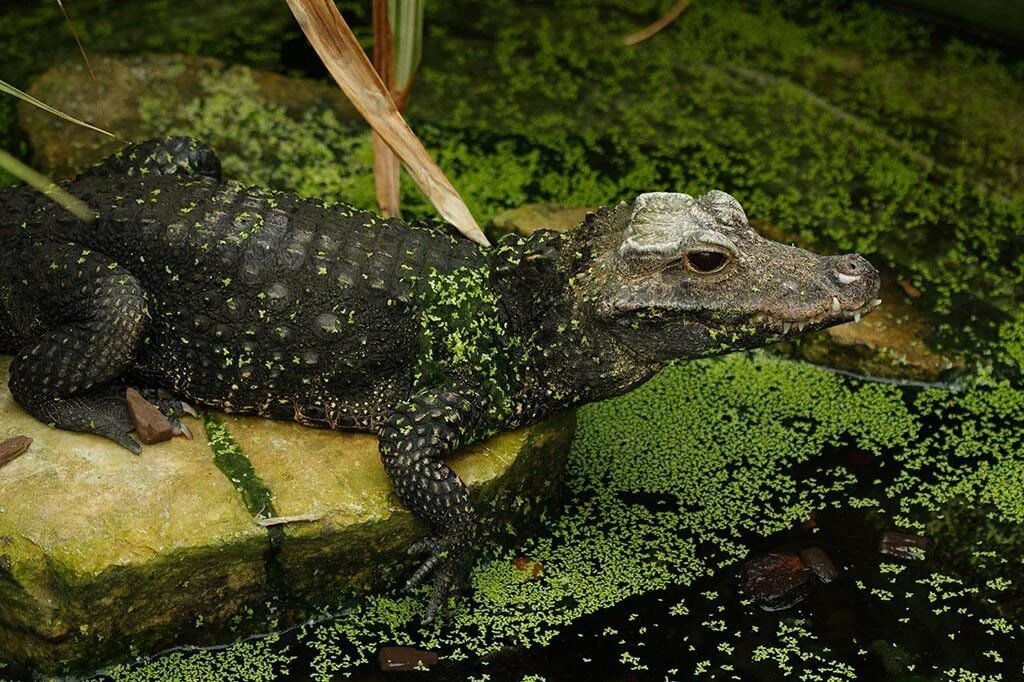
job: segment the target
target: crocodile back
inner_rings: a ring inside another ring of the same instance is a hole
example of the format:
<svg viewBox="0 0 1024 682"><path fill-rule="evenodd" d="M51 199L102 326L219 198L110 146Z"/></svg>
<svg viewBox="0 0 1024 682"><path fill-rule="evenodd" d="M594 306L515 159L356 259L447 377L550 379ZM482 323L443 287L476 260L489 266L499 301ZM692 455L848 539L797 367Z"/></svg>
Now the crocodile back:
<svg viewBox="0 0 1024 682"><path fill-rule="evenodd" d="M485 263L485 252L446 224L390 221L343 204L329 205L287 193L247 188L206 178L89 176L71 183L70 190L99 212L94 224L69 221L46 207L34 215L35 229L49 239L73 242L103 255L138 278L149 296L151 321L136 371L147 380L170 387L201 403L237 412L267 413L277 403L309 401L309 396L339 396L369 415L410 389L411 372L420 351L416 288L427 277Z"/></svg>

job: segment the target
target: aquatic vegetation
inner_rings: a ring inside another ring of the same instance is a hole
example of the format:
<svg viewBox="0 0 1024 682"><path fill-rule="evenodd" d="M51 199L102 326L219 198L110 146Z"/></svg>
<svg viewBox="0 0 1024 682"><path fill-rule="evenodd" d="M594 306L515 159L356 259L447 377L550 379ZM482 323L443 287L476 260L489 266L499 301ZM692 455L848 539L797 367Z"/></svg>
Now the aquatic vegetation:
<svg viewBox="0 0 1024 682"><path fill-rule="evenodd" d="M997 330L992 348L972 347L973 373L956 392L937 388L920 391L850 380L823 370L755 354L676 366L629 396L583 409L572 457L568 505L540 537L522 540L515 550L491 545L450 625L419 629L417 616L422 597L379 596L353 603L351 612L288 636L235 645L221 652L180 653L115 672L117 680L206 679L244 663L252 679L274 680L301 656L323 680L365 664L382 642L435 649L483 678L487 667L470 659L514 645L542 648L599 610L642 596L727 577L752 546L819 511L942 537L947 541L919 567L885 562L857 568L855 594L870 605L917 608L900 629L974 627L991 670L945 665L934 673L953 680L1013 679L1014 637L1021 636L1020 592L1004 583L1018 574L1024 507L1024 322L1020 317L1024 277L1024 195L1019 181L1023 152L1020 60L876 5L803 0L783 7L740 0L695 2L670 28L634 49L619 48L620 37L658 15L664 3L563 2L553 6L491 0L468 20L443 2L429 7L424 62L407 115L479 218L534 200L589 206L611 203L654 188L699 191L720 186L740 196L751 215L826 249L857 250L886 264L924 294L922 302L960 344L980 326ZM373 207L372 144L368 131L328 110L295 114L257 102L249 79L231 71L170 108L157 92L142 107L153 132L199 134L221 150L227 173L239 179ZM780 673L792 668L840 680L866 653L829 651L802 616L752 624L724 607L725 598L688 595L665 603L665 611L681 620L713 613L694 625L709 639L680 677L726 670L747 652ZM266 1L259 22L239 22L223 45L210 33L217 24L159 2L153 16L178 31L151 39L151 50L184 43L190 50L280 69L278 49L296 30L280 26ZM148 42L113 31L127 11L101 1L111 18L78 23L88 46L137 49ZM24 10L17 29L0 26L0 51L28 77L13 31L34 33L19 49L36 52L46 24L37 10ZM833 458L839 450L856 450L879 464L867 481ZM927 665L866 641L860 644L906 675ZM13 108L0 102L0 145L24 153L13 136ZM652 664L635 631L620 660L637 670ZM412 216L429 214L427 201L406 181L401 203ZM529 577L512 564L519 553L543 565L542 576ZM608 633L608 647L617 652L623 634Z"/></svg>

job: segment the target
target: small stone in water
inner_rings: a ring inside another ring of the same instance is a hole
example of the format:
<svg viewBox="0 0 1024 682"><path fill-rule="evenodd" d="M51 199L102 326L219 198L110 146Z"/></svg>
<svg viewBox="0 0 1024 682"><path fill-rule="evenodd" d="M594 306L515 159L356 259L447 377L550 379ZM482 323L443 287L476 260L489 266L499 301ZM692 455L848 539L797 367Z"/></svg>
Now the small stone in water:
<svg viewBox="0 0 1024 682"><path fill-rule="evenodd" d="M32 439L26 436L17 436L0 442L0 467L4 466L18 457L25 453L32 443Z"/></svg>
<svg viewBox="0 0 1024 682"><path fill-rule="evenodd" d="M143 398L139 392L129 387L126 392L129 414L139 438L143 444L152 444L170 440L174 435L172 426L168 418L153 405Z"/></svg>
<svg viewBox="0 0 1024 682"><path fill-rule="evenodd" d="M800 551L800 557L804 563L808 566L821 582L827 584L837 579L839 575L836 567L823 549L816 547L812 547Z"/></svg>
<svg viewBox="0 0 1024 682"><path fill-rule="evenodd" d="M902 559L913 560L924 560L929 538L921 536L894 531L887 531L882 536L879 543L879 552Z"/></svg>
<svg viewBox="0 0 1024 682"><path fill-rule="evenodd" d="M436 653L409 647L382 647L379 652L379 662L381 670L385 672L420 670L425 670L436 664L439 658Z"/></svg>
<svg viewBox="0 0 1024 682"><path fill-rule="evenodd" d="M771 552L750 560L744 565L742 580L744 591L754 598L760 607L767 611L776 611L790 608L803 600L810 591L812 572L796 554Z"/></svg>

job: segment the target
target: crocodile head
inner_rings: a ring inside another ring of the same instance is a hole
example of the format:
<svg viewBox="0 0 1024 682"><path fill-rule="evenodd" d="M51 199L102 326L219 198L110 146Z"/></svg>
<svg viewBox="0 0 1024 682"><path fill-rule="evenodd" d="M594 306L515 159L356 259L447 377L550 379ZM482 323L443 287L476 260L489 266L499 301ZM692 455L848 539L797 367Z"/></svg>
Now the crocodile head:
<svg viewBox="0 0 1024 682"><path fill-rule="evenodd" d="M654 362L706 356L762 346L788 337L859 319L878 306L879 274L861 255L824 256L760 237L750 226L739 201L724 192L714 191L697 198L685 194L657 192L640 195L632 204L622 204L592 217L589 266L578 282L577 294L595 320L618 342L646 360Z"/></svg>

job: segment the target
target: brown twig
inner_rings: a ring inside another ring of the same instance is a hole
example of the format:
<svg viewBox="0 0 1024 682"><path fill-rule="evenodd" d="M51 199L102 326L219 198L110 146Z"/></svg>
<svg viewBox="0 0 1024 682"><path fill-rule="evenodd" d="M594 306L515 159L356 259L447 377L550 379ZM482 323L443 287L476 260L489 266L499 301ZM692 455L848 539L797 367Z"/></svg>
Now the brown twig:
<svg viewBox="0 0 1024 682"><path fill-rule="evenodd" d="M110 128L109 120L102 105L104 99L103 94L82 42L64 5L62 0L56 0L82 56L95 88L97 96L97 103L100 104L100 111L105 127Z"/></svg>
<svg viewBox="0 0 1024 682"><path fill-rule="evenodd" d="M323 518L323 514L303 514L301 515L286 516L263 518L257 518L254 522L261 527L268 527L290 523L303 522L314 522Z"/></svg>
<svg viewBox="0 0 1024 682"><path fill-rule="evenodd" d="M402 161L418 185L444 218L470 239L482 245L489 243L461 197L405 121L393 99L351 30L331 0L286 0L307 38L336 81L360 113Z"/></svg>
<svg viewBox="0 0 1024 682"><path fill-rule="evenodd" d="M667 13L657 20L639 31L629 34L623 38L623 43L628 46L636 45L650 38L668 26L690 5L692 0L680 0L677 4L672 7Z"/></svg>

